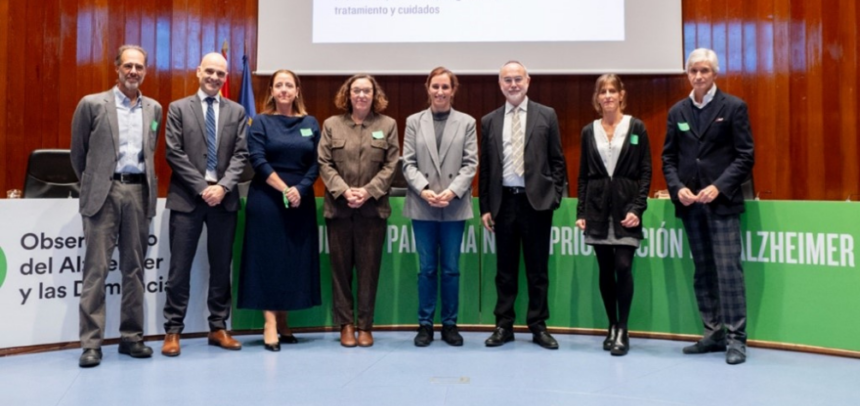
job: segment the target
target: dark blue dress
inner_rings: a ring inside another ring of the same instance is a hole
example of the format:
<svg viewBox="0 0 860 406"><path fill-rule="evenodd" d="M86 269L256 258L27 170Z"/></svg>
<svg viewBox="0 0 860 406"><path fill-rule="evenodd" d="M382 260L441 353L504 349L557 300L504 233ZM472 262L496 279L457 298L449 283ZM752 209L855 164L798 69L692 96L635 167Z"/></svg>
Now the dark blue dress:
<svg viewBox="0 0 860 406"><path fill-rule="evenodd" d="M319 123L313 116L295 117L262 114L255 117L249 130L248 139L249 159L256 173L250 186L246 209L246 225L239 283L238 308L263 310L296 310L321 305L318 231L313 185L318 176L317 147L320 137ZM274 171L287 185L296 187L302 196L299 208L285 208L282 193L267 184L266 180Z"/></svg>

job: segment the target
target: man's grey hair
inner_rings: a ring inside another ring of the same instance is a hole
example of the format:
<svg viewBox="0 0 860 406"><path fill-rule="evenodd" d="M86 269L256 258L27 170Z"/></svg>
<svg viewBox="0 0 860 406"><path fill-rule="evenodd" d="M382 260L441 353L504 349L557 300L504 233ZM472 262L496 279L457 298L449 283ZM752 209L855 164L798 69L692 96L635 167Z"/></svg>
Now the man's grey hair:
<svg viewBox="0 0 860 406"><path fill-rule="evenodd" d="M529 78L528 70L525 65L520 62L516 60L509 60L500 68L499 79L500 80L502 79L501 74L501 70L506 66L511 64L515 64L521 66L523 69L525 73L525 78Z"/></svg>
<svg viewBox="0 0 860 406"><path fill-rule="evenodd" d="M694 63L707 62L710 66L714 73L719 73L719 63L717 55L713 50L706 48L698 48L691 52L686 63L685 69L688 73Z"/></svg>

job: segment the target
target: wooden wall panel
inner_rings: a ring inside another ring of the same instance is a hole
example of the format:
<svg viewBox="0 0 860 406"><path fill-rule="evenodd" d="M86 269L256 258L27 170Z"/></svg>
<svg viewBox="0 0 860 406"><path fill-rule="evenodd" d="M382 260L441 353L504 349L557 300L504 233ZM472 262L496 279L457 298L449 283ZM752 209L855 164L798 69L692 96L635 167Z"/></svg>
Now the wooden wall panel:
<svg viewBox="0 0 860 406"><path fill-rule="evenodd" d="M20 114L23 110L19 107L24 104L25 84L24 74L25 70L25 55L38 55L38 53L26 52L26 45L24 35L24 29L27 16L25 8L19 6L17 2L10 1L8 5L8 19L0 15L0 20L5 20L8 25L7 54L2 59L7 60L6 85L6 92L3 96L6 101L6 121L3 133L3 144L5 144L5 157L6 165L5 169L6 179L10 179L10 175L17 172L19 176L16 182L3 182L10 187L0 188L3 192L13 186L23 184L24 165L29 151L24 143L24 118ZM1 194L5 197L5 193Z"/></svg>
<svg viewBox="0 0 860 406"><path fill-rule="evenodd" d="M839 13L839 38L843 39L839 59L846 62L839 64L840 70L837 75L844 81L835 85L840 89L840 104L836 118L840 124L840 134L851 134L855 135L839 137L843 144L840 149L841 153L837 169L842 176L842 186L837 189L837 193L846 194L852 194L860 192L860 151L860 143L858 143L858 132L857 117L860 110L860 94L857 87L860 82L860 70L858 70L858 50L860 50L860 41L858 41L857 17L860 13L860 8L855 1L843 0L839 5L843 13ZM854 112L854 114L840 114L840 112ZM835 200L846 196L836 195Z"/></svg>
<svg viewBox="0 0 860 406"><path fill-rule="evenodd" d="M159 101L166 112L169 102L196 91L197 81L194 73L201 56L207 52L220 51L223 41L229 41L230 89L238 96L242 53L256 48L256 0L205 2L201 0L156 0L148 2L105 0L47 0L43 2L16 2L1 0L0 6L0 151L0 195L12 188L22 188L28 154L37 148L68 148L70 141L70 123L76 105L83 95L104 91L116 83L114 60L117 47L126 43L141 44L148 52L147 74L142 89L144 94ZM156 154L161 194L165 193L170 172L164 159L163 137Z"/></svg>
<svg viewBox="0 0 860 406"><path fill-rule="evenodd" d="M766 77L769 81L767 87L760 92L765 99L758 101L772 105L772 109L763 109L757 118L758 127L763 133L760 137L759 151L770 151L766 153L760 152L757 156L760 168L782 168L782 170L760 170L756 172L758 184L768 187L758 186L759 192L763 199L773 198L773 190L781 190L780 198L787 199L795 198L792 194L794 179L788 169L792 166L791 154L792 142L787 142L788 135L793 127L785 115L776 112L791 112L790 85L792 52L791 47L791 14L789 1L778 1L771 5L764 4L764 13L773 12L773 18L771 19L773 48L772 69ZM767 28L768 21L761 23Z"/></svg>
<svg viewBox="0 0 860 406"><path fill-rule="evenodd" d="M683 46L685 54L697 47L713 47L722 61L717 86L748 101L756 146L755 183L763 199L843 200L860 192L860 150L857 125L858 97L858 24L860 9L854 0L815 2L797 0L683 0ZM236 99L241 88L241 56L247 54L255 68L258 0L155 0L143 3L126 0L48 0L41 2L0 1L0 196L9 188L22 188L28 153L36 148L68 148L71 116L81 96L102 91L116 83L113 61L116 48L123 43L140 43L150 54L143 92L166 107L172 101L196 91L195 69L203 53L220 50L225 39L229 42L230 95ZM558 112L571 185L570 194L575 196L580 128L597 117L589 102L596 75L550 75L533 77L529 94L532 99L554 107ZM668 108L690 92L685 75L625 75L629 113L645 121L652 143L654 171L652 190L665 188L660 161ZM407 116L427 106L422 76L389 76L377 78L392 102L387 112L397 120L402 134ZM504 103L494 75L461 76L461 88L454 107L479 118ZM321 121L337 112L332 99L345 76L310 76L301 78L308 108ZM165 161L163 140L156 155L162 195L166 190L169 169ZM266 95L267 77L252 78L259 109Z"/></svg>
<svg viewBox="0 0 860 406"><path fill-rule="evenodd" d="M6 138L6 131L7 127L6 122L7 100L8 91L7 86L9 74L9 39L9 30L10 24L9 19L11 15L9 11L9 0L0 0L0 174L7 173L7 164L8 148ZM0 199L6 196L5 177L0 176Z"/></svg>

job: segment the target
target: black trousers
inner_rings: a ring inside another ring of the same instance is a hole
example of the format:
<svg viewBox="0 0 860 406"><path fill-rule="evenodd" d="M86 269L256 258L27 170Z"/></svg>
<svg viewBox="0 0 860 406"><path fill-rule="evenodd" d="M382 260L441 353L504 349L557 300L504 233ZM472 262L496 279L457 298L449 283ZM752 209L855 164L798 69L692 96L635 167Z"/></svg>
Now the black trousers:
<svg viewBox="0 0 860 406"><path fill-rule="evenodd" d="M499 213L494 220L495 224L497 262L497 272L495 280L497 292L497 303L494 311L497 326L509 329L513 326L515 318L514 304L518 293L518 285L520 254L521 247L524 256L529 298L527 316L527 324L533 332L545 330L549 313L547 299L549 283L548 274L548 266L551 228L553 211L538 211L532 208L525 193L516 194L504 193Z"/></svg>
<svg viewBox="0 0 860 406"><path fill-rule="evenodd" d="M187 310L189 297L191 268L204 224L207 230L207 250L209 262L209 282L207 303L209 312L208 324L211 331L226 329L226 321L229 317L231 309L231 269L233 246L238 212L230 212L224 209L222 205L211 207L201 200L192 212L186 213L171 210L169 221L169 233L171 254L164 312L165 322L164 327L166 333L181 333L184 327L184 320Z"/></svg>

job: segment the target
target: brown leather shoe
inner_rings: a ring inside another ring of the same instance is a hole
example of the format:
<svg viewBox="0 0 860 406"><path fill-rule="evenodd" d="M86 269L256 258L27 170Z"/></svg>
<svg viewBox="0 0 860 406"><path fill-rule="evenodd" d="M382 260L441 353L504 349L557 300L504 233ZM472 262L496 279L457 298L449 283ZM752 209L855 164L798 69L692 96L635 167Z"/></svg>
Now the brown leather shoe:
<svg viewBox="0 0 860 406"><path fill-rule="evenodd" d="M364 330L358 329L358 345L362 347L368 347L372 346L374 342L372 334L370 330Z"/></svg>
<svg viewBox="0 0 860 406"><path fill-rule="evenodd" d="M226 331L227 330L217 330L209 333L208 338L208 344L214 346L218 346L225 349L232 350L241 350L242 344L236 340L231 337Z"/></svg>
<svg viewBox="0 0 860 406"><path fill-rule="evenodd" d="M340 341L342 346L347 347L354 347L358 344L356 342L355 331L355 327L351 324L346 324L341 326L341 330Z"/></svg>
<svg viewBox="0 0 860 406"><path fill-rule="evenodd" d="M180 355L180 335L175 333L169 333L165 335L165 336L163 345L161 351L162 354L166 356L173 357Z"/></svg>

